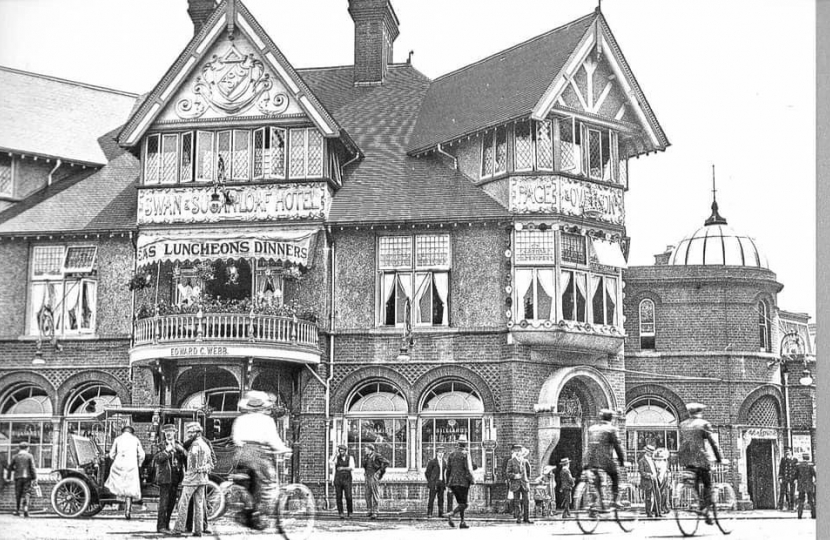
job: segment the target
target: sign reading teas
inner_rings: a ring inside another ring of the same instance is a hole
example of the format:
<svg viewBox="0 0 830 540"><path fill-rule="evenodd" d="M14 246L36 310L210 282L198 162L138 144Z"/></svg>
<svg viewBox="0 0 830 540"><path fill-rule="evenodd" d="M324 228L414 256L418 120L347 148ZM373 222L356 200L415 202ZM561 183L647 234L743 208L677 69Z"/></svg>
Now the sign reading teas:
<svg viewBox="0 0 830 540"><path fill-rule="evenodd" d="M247 258L287 261L307 267L311 266L312 240L316 230L246 233L198 237L188 236L140 235L137 244L137 253L138 265L143 266L168 261L196 261Z"/></svg>
<svg viewBox="0 0 830 540"><path fill-rule="evenodd" d="M140 189L138 193L138 224L196 223L201 222L236 221L264 221L325 218L329 207L330 197L327 187L322 183L293 183L289 184L245 185L226 187L231 203L220 206L217 212L209 207L214 190L211 185L193 185L189 187Z"/></svg>

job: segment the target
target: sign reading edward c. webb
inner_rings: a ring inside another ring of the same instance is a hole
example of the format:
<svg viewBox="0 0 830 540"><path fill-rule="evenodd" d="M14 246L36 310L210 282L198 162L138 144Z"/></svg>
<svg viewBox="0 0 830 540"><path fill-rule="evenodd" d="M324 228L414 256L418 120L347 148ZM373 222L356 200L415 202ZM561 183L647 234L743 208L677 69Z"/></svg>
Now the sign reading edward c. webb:
<svg viewBox="0 0 830 540"><path fill-rule="evenodd" d="M313 236L316 231L299 231L269 232L246 234L234 234L199 237L188 237L140 235L137 244L137 258L139 267L166 261L195 261L249 258L279 261L287 261L307 267L311 265Z"/></svg>

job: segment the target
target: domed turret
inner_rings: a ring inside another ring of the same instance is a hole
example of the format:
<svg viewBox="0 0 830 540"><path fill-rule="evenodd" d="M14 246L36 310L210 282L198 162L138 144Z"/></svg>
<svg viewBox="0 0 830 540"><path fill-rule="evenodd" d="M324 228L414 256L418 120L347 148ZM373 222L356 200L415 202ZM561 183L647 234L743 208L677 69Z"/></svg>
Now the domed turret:
<svg viewBox="0 0 830 540"><path fill-rule="evenodd" d="M738 233L728 226L726 219L719 214L717 201L713 199L711 216L705 221L704 226L698 229L692 234L681 240L670 256L668 264L673 265L710 265L755 267L769 269L768 261L758 248L754 240L748 236Z"/></svg>

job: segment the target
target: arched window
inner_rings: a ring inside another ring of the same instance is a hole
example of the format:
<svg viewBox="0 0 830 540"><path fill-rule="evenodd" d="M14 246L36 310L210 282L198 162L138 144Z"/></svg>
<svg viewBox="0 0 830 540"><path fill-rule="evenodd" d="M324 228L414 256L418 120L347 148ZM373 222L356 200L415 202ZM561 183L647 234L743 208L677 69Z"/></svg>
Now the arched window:
<svg viewBox="0 0 830 540"><path fill-rule="evenodd" d="M765 301L760 301L758 305L759 321L760 347L760 351L765 352L771 352L770 337L770 315L768 306Z"/></svg>
<svg viewBox="0 0 830 540"><path fill-rule="evenodd" d="M121 407L122 403L116 392L107 386L100 383L90 383L76 389L66 403L65 414L69 417L65 423L67 436L64 440L64 454L67 466L71 468L78 467L74 444L69 444L71 435L89 438L96 442L100 449L104 448L105 431L103 423L96 421L95 416L107 408L116 408Z"/></svg>
<svg viewBox="0 0 830 540"><path fill-rule="evenodd" d="M18 443L25 441L29 443L29 450L33 456L37 468L52 468L52 442L53 438L52 419L53 410L51 400L47 392L40 387L30 384L23 384L10 388L0 399L0 435L0 463L7 464L10 457L17 452Z"/></svg>
<svg viewBox="0 0 830 540"><path fill-rule="evenodd" d="M482 451L484 406L479 394L466 383L458 381L443 381L431 387L422 397L420 409L421 429L421 462L422 466L435 455L437 448L444 448L448 454L452 450L459 436L464 435L468 440L473 463L479 466L483 466Z"/></svg>
<svg viewBox="0 0 830 540"><path fill-rule="evenodd" d="M650 299L645 299L640 302L639 311L640 348L653 350L655 347L656 325L655 320L655 307L654 302Z"/></svg>
<svg viewBox="0 0 830 540"><path fill-rule="evenodd" d="M656 397L643 397L637 399L629 406L626 416L626 424L627 440L626 449L630 456L639 456L639 454L647 444L651 444L658 448L665 448L674 453L678 448L678 416L675 410L664 400Z"/></svg>
<svg viewBox="0 0 830 540"><path fill-rule="evenodd" d="M384 381L372 381L361 386L354 391L347 401L346 419L348 428L348 446L352 455L358 457L362 455L363 444L372 443L376 451L389 460L392 468L407 468L407 416L408 406L405 398L399 389Z"/></svg>

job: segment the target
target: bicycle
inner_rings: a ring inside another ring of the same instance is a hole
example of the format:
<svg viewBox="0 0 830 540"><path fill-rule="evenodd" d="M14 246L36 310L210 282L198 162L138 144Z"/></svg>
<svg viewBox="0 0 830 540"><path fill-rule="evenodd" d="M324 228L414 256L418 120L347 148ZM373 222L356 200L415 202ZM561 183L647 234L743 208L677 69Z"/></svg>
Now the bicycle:
<svg viewBox="0 0 830 540"><path fill-rule="evenodd" d="M683 535L687 537L696 534L701 519L708 517L707 510L711 510L711 517L714 523L725 536L732 533L732 522L730 518L718 517L718 506L725 508L731 508L735 501L734 491L730 485L720 483L712 485L712 503L708 508L704 508L701 495L702 486L697 485L695 472L690 471L684 471L681 480L676 486L673 504L675 517L678 527Z"/></svg>
<svg viewBox="0 0 830 540"><path fill-rule="evenodd" d="M306 540L313 532L316 520L316 507L314 497L309 488L301 483L293 483L283 486L273 482L262 487L262 500L266 502L265 507L270 509L268 515L262 517L263 531L273 524L277 532L287 540ZM225 496L225 509L233 511L238 520L242 516L245 509L253 508L253 496L250 491L251 475L249 471L229 473L229 480L222 483L221 488Z"/></svg>
<svg viewBox="0 0 830 540"><path fill-rule="evenodd" d="M619 490L619 500L615 505L610 489L604 479L604 473L596 469L584 469L573 494L573 510L576 517L577 524L584 534L592 534L596 529L603 516L613 513L613 518L621 529L625 532L631 532L635 527L639 519L639 513L632 503L633 486L627 483L620 483ZM594 478L597 473L601 475L601 494L597 492L594 482Z"/></svg>

